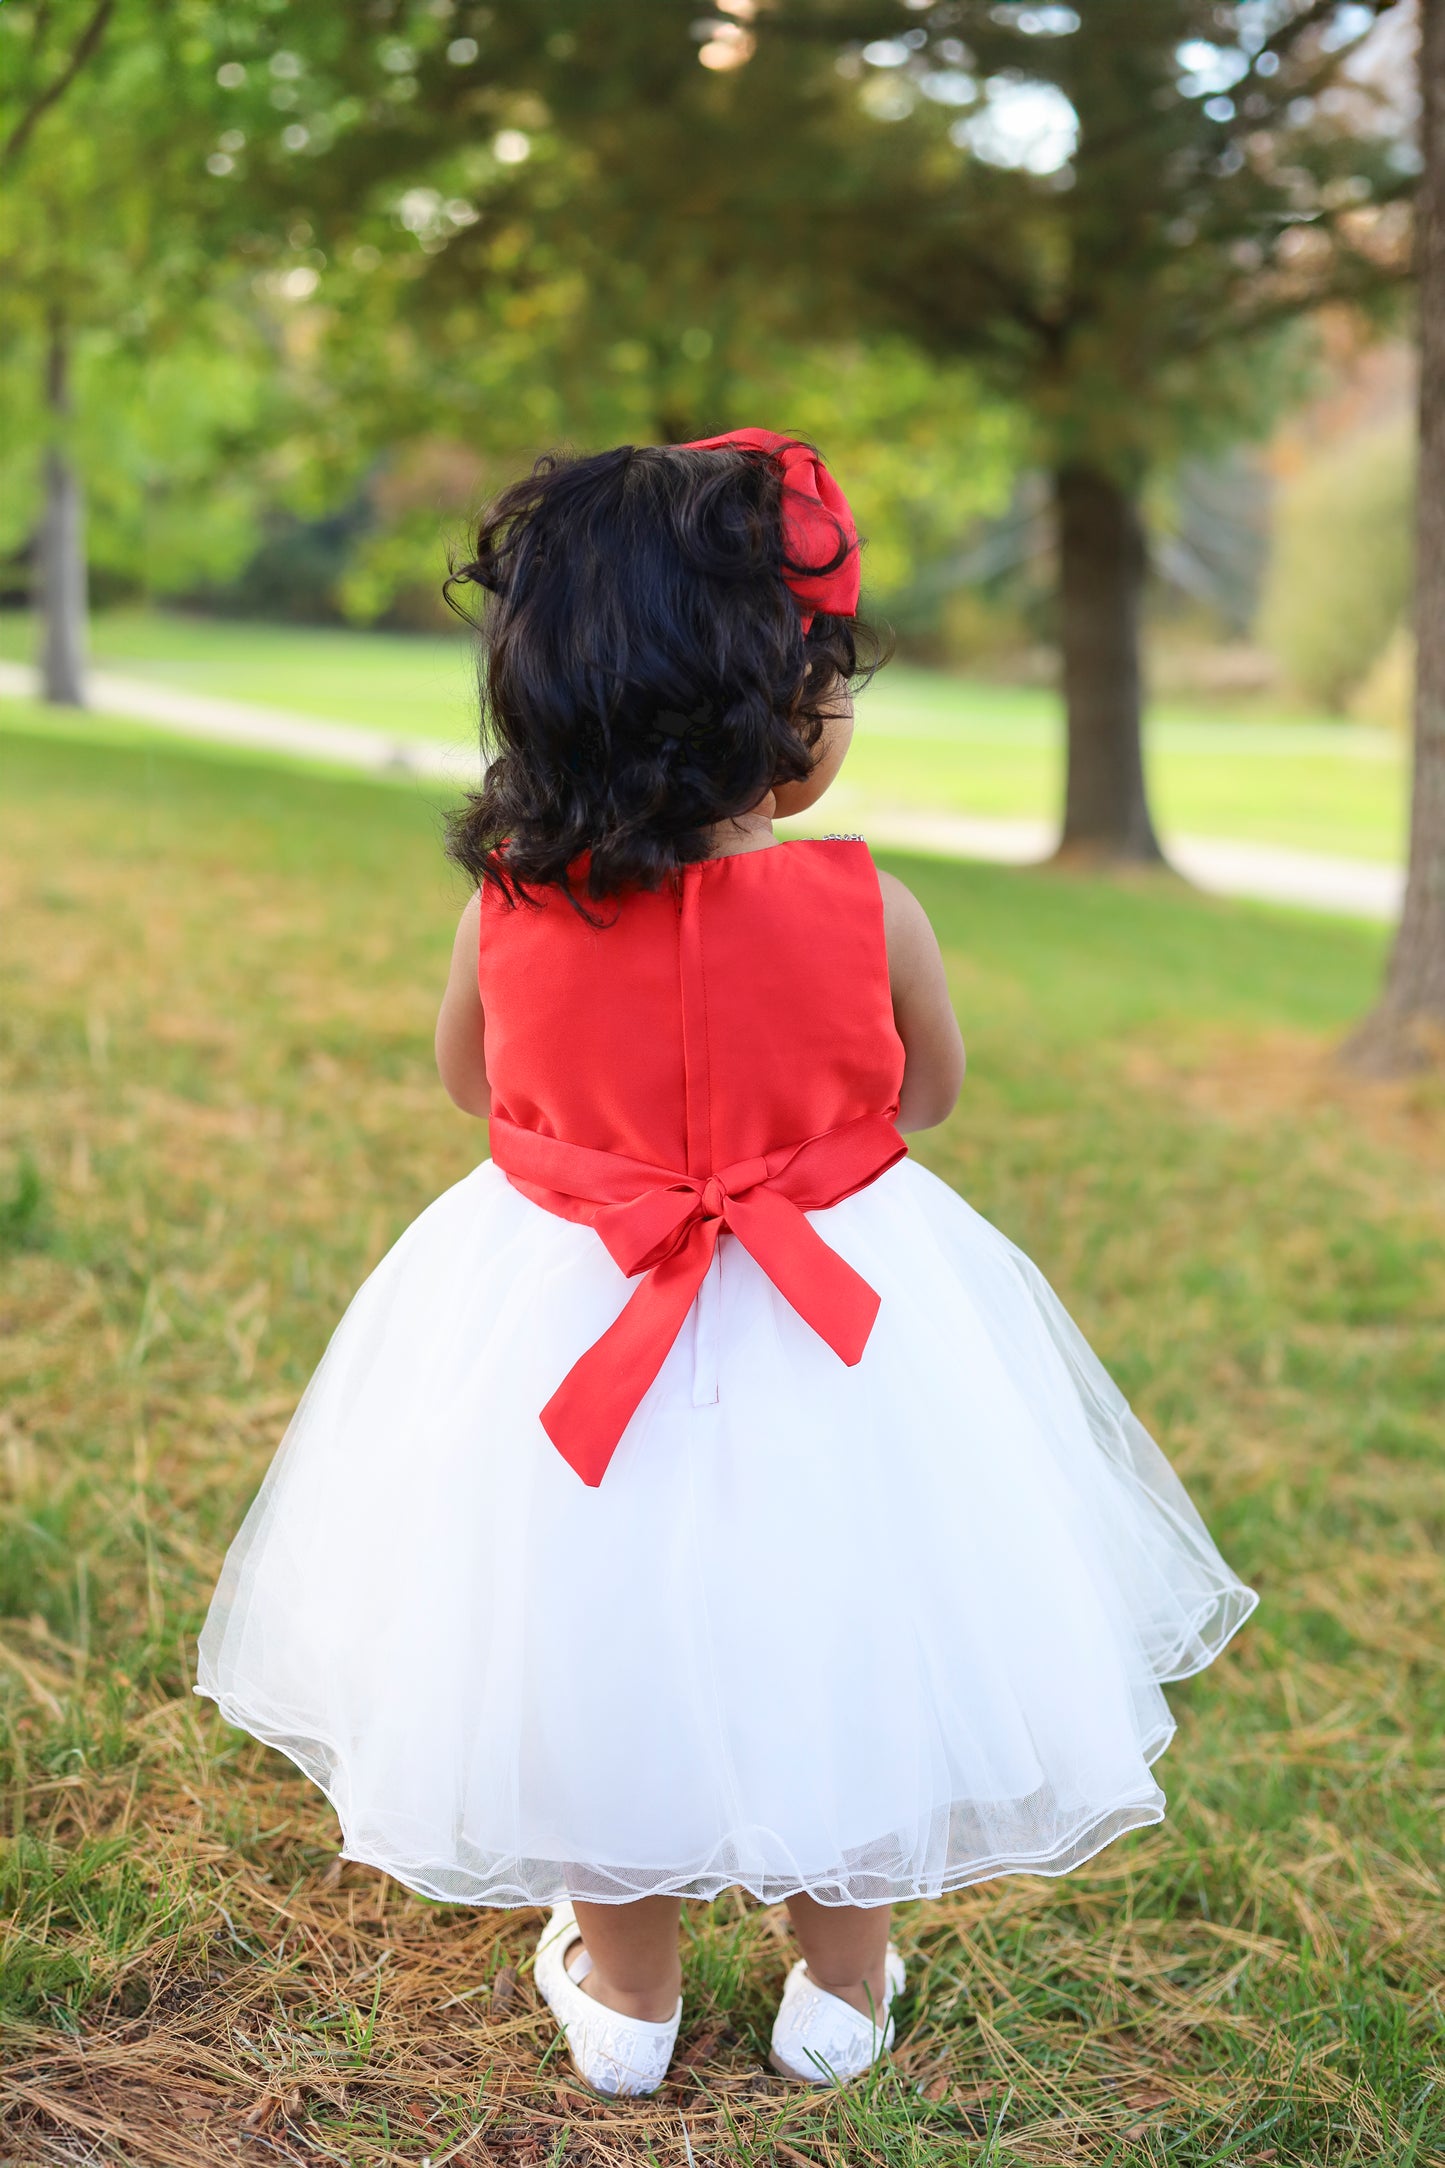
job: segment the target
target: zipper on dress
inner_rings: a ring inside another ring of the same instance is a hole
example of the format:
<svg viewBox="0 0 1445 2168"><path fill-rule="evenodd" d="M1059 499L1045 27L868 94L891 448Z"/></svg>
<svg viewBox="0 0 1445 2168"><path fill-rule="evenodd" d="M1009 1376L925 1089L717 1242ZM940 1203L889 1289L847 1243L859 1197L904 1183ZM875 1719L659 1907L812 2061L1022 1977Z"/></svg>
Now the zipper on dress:
<svg viewBox="0 0 1445 2168"><path fill-rule="evenodd" d="M681 868L678 926L678 968L684 1078L684 1101L688 1173L705 1177L711 1173L710 1069L707 1044L701 908L703 889L700 864Z"/></svg>

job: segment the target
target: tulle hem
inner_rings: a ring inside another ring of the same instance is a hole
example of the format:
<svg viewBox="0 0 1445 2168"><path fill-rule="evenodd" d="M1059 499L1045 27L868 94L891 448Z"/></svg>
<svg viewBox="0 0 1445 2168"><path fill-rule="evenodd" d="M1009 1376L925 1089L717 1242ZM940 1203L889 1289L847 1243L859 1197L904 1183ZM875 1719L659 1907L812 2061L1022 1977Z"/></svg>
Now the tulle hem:
<svg viewBox="0 0 1445 2168"><path fill-rule="evenodd" d="M804 1893L825 1906L873 1906L933 1898L985 1881L1021 1874L1055 1879L1076 1870L1122 1836L1165 1820L1165 1799L1158 1787L1090 1809L1042 1851L1020 1849L950 1861L934 1872L890 1874L877 1868L840 1867L821 1875L804 1871L756 1873L711 1864L740 1843L736 1832L719 1841L710 1861L691 1868L650 1871L539 1860L499 1859L489 1873L453 1862L403 1863L380 1848L353 1841L345 1798L344 1758L334 1744L279 1727L247 1710L236 1696L199 1682L192 1691L214 1702L222 1719L284 1756L325 1795L341 1826L341 1858L378 1870L429 1901L503 1909L533 1908L568 1901L621 1904L656 1894L707 1902L736 1887L767 1906ZM1215 1631L1204 1640L1206 1653L1184 1671L1164 1673L1165 1680L1196 1675L1216 1658L1257 1607L1258 1594L1236 1583L1214 1604ZM1172 1716L1156 1737L1141 1741L1141 1762L1147 1770L1168 1749L1177 1728ZM956 1802L940 1811L950 1822L968 1803Z"/></svg>

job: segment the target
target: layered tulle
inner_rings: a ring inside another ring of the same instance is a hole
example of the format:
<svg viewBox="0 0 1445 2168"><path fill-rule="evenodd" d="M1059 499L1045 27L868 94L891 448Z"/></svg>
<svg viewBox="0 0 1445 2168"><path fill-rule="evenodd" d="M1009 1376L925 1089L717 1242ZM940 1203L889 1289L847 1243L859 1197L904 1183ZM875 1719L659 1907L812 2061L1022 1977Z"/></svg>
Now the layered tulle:
<svg viewBox="0 0 1445 2168"><path fill-rule="evenodd" d="M598 1489L585 1488L543 1434L537 1414L573 1361L615 1317L631 1289L593 1231L540 1210L485 1164L427 1209L364 1284L338 1330L230 1554L202 1637L199 1685L229 1719L290 1756L333 1800L347 1853L436 1898L504 1905L746 1888L768 1902L805 1889L825 1903L874 1903L928 1894L1006 1872L1063 1873L1123 1831L1161 1819L1164 1800L1149 1770L1174 1728L1160 1685L1209 1664L1256 1602L1220 1557L1183 1489L1035 1268L945 1185L910 1159L813 1222L883 1297L863 1361L850 1370L803 1323L735 1240L725 1238L699 1302Z"/></svg>

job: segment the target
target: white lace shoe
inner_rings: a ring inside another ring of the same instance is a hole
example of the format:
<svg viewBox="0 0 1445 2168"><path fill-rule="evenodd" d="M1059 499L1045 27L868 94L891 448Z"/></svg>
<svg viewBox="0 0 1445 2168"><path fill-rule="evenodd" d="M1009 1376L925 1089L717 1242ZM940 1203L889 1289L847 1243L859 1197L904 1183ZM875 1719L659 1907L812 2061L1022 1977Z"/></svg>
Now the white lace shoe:
<svg viewBox="0 0 1445 2168"><path fill-rule="evenodd" d="M665 2078L678 2034L682 2006L680 1997L671 2020L659 2023L633 2019L612 2010L584 1992L579 1983L592 1968L584 1949L569 1968L566 1954L582 1940L571 1902L556 1905L538 1943L534 1968L536 1983L565 2037L572 2062L585 2083L599 2093L612 2096L652 2094Z"/></svg>
<svg viewBox="0 0 1445 2168"><path fill-rule="evenodd" d="M770 2063L780 2074L817 2085L843 2084L859 2076L894 2045L894 2028L890 2007L904 1987L904 1966L897 1950L890 1943L885 1960L885 1997L882 2009L871 2017L821 1988L807 1976L805 1960L797 1962L789 1973L771 2037Z"/></svg>

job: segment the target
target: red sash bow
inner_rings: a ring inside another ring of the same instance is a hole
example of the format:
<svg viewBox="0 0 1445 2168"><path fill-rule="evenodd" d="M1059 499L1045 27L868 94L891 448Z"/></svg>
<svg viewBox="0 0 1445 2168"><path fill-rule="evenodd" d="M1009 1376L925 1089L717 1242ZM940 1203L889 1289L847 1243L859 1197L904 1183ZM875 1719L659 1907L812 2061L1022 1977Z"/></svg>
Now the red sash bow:
<svg viewBox="0 0 1445 2168"><path fill-rule="evenodd" d="M586 1484L598 1485L628 1423L659 1371L702 1284L724 1227L735 1235L794 1309L850 1366L859 1362L879 1307L879 1295L813 1230L804 1213L833 1205L875 1179L906 1152L907 1146L888 1115L870 1115L802 1143L719 1170L708 1177L693 1176L542 1135L494 1114L490 1123L492 1159L534 1202L593 1226L624 1273L641 1282L612 1326L580 1357L540 1414L547 1435Z"/></svg>

